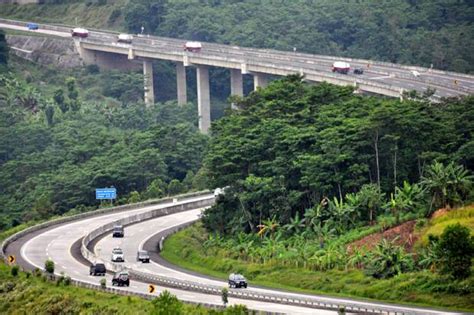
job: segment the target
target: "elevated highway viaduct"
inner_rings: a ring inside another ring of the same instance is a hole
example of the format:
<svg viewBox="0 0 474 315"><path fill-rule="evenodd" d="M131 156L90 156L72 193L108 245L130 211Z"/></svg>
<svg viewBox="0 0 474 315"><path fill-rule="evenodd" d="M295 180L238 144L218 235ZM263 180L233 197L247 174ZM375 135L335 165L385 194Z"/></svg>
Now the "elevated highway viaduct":
<svg viewBox="0 0 474 315"><path fill-rule="evenodd" d="M326 82L346 86L354 86L357 92L368 92L393 97L403 97L405 91L415 90L422 93L429 88L435 89L434 99L474 94L474 76L470 75L414 66L409 66L377 61L337 57L263 49L250 48L210 43L202 43L202 51L195 53L183 50L185 40L151 36L136 35L131 44L117 42L118 33L101 30L89 30L89 36L85 38L74 38L76 47L85 64L96 64L103 68L132 68L143 67L144 79L145 102L149 104L154 103L155 96L152 61L156 59L171 61L176 64L177 98L179 104L187 103L185 68L191 66L196 67L199 122L199 129L206 134L210 126L210 100L209 67L222 67L230 70L231 95L243 96L243 74L251 74L254 79L254 89L268 85L269 76L283 76L291 74L302 74L308 82ZM331 66L334 61L348 61L352 68L358 67L364 69L364 74L360 75L351 74L345 75L332 72ZM38 32L55 36L70 37L71 27L63 26L40 24ZM0 27L27 31L24 22L0 19Z"/></svg>

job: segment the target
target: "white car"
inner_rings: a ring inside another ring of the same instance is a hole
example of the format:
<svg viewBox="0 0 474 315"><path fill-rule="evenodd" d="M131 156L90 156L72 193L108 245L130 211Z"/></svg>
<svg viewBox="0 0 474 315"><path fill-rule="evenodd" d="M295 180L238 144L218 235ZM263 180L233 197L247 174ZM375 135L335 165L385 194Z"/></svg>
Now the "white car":
<svg viewBox="0 0 474 315"><path fill-rule="evenodd" d="M111 258L112 262L124 262L124 255L122 249L118 247L115 247L112 252L112 256Z"/></svg>
<svg viewBox="0 0 474 315"><path fill-rule="evenodd" d="M75 28L71 30L71 33L72 37L79 37L84 38L88 37L89 33L90 32L86 29L82 28Z"/></svg>
<svg viewBox="0 0 474 315"><path fill-rule="evenodd" d="M191 41L187 41L184 46L184 50L187 51L196 53L200 52L202 48L202 44L199 42Z"/></svg>
<svg viewBox="0 0 474 315"><path fill-rule="evenodd" d="M131 44L133 40L133 36L129 34L125 34L121 33L123 34L119 34L117 40L118 42Z"/></svg>

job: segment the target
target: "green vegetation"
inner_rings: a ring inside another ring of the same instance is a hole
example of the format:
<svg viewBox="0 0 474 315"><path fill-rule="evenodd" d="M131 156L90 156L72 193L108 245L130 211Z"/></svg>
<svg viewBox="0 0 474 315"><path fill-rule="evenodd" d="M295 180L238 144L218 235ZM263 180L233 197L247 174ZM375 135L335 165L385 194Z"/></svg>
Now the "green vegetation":
<svg viewBox="0 0 474 315"><path fill-rule="evenodd" d="M474 205L463 208L455 209L449 212L444 215L437 217L429 221L426 226L421 229L420 234L420 242L419 242L421 246L427 246L429 241L428 238L429 235L440 236L447 226L451 225L460 224L466 226L470 229L472 234L474 234Z"/></svg>
<svg viewBox="0 0 474 315"><path fill-rule="evenodd" d="M454 248L443 247L446 241L413 248L416 233L413 226L430 225L426 218L439 206L457 207L473 198L472 158L465 146L472 141L474 126L465 120L460 124L456 113L471 117L474 98L447 99L435 106L424 99L410 101L354 96L351 89L324 84L313 86L303 83L299 76L290 76L237 101L240 110L230 113L212 125L212 135L203 168L214 187L228 187L218 199L216 205L204 212L202 224L171 237L165 245L164 257L186 268L224 278L231 272L244 273L253 283L295 290L426 304L473 310L473 276L468 277L472 255L469 245L459 241L466 228L448 239ZM351 243L373 233L382 233L402 223L407 223L412 229L394 233L400 236L378 241L369 239L360 246ZM457 276L446 275L446 265L457 266ZM440 252L452 252L452 258L448 258ZM382 287L392 288L389 295ZM452 227L448 226L444 232L449 234Z"/></svg>
<svg viewBox="0 0 474 315"><path fill-rule="evenodd" d="M303 82L299 76L291 76L281 80L275 81L267 88L254 93L239 101L240 111L230 113L213 124L211 141L204 165L213 187L229 187L216 205L205 212L203 222L207 230L235 236L242 232L275 238L278 232L282 237L299 234L308 239L318 239L323 228L336 234L377 222L387 228L401 222L428 215L438 206L456 206L471 198L473 177L470 173L473 167L472 152L468 148L472 143L474 126L468 117L473 117L474 96L461 99L447 99L435 106L426 101L409 101L353 96L351 87L338 87L326 84L312 86Z"/></svg>
<svg viewBox="0 0 474 315"><path fill-rule="evenodd" d="M91 0L83 1L47 1L47 3L42 5L28 5L2 4L2 10L0 15L5 18L39 22L72 25L85 25L91 27L110 29L116 29L121 27L123 20L121 8L125 5L126 1L120 0L109 1L109 5L106 1L95 1Z"/></svg>
<svg viewBox="0 0 474 315"><path fill-rule="evenodd" d="M141 79L133 72L119 76L114 72L100 72L90 67L74 71L60 71L54 67L44 68L11 57L9 72L0 75L0 189L0 230L33 220L38 221L68 212L77 213L96 208L102 204L95 200L94 188L115 186L118 190L119 204L161 197L194 189L204 189L196 174L200 168L207 137L197 130L197 109L192 105L178 106L174 101L147 107L141 101Z"/></svg>
<svg viewBox="0 0 474 315"><path fill-rule="evenodd" d="M234 306L222 311L207 309L201 306L187 305L179 301L167 291L163 291L160 296L151 301L131 296L122 296L71 286L67 276L58 278L56 283L49 281L38 272L31 273L20 272L14 276L13 271L19 272L17 268L0 263L0 314L24 314L28 313L41 314L161 314L165 315L172 314L229 314L247 314L246 308L241 306Z"/></svg>
<svg viewBox="0 0 474 315"><path fill-rule="evenodd" d="M422 305L442 307L472 311L474 308L473 297L474 276L464 280L450 280L426 270L420 270L403 273L387 279L375 279L356 267L358 252L349 257L344 257L342 263L339 267L321 271L312 269L304 266L303 262L288 264L278 264L277 258L263 262L259 259L247 260L242 256L245 251L241 252L246 243L239 245L231 239L221 241L220 245L210 245L209 241L213 236L206 233L201 224L197 223L189 228L183 230L166 239L163 254L164 258L175 264L194 271L227 280L228 275L233 272L241 273L248 278L250 285L261 285L293 291L317 294L329 294L333 296L341 296L373 299ZM268 240L261 243L255 242L251 247L253 251L262 253L270 250ZM309 242L300 246L307 247L312 246ZM295 256L299 254L294 248Z"/></svg>

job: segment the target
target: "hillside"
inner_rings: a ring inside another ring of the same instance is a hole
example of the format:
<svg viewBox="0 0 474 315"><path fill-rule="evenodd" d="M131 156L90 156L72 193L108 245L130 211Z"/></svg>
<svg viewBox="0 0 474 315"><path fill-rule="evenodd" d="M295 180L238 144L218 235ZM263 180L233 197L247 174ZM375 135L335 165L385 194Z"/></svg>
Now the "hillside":
<svg viewBox="0 0 474 315"><path fill-rule="evenodd" d="M199 171L207 138L197 129L197 109L191 104L179 106L174 102L160 103L148 108L142 102L142 75L134 73L101 72L94 66L78 69L65 70L49 66L41 66L10 56L8 70L0 73L0 183L0 230L32 220L41 220L70 211L79 212L97 208L102 205L95 198L94 189L114 185L118 191L118 204L159 197L204 187L193 182L194 175Z"/></svg>
<svg viewBox="0 0 474 315"><path fill-rule="evenodd" d="M138 33L143 24L147 33L166 36L247 46L292 50L295 46L298 51L355 57L427 66L433 64L436 68L464 72L474 72L472 56L469 52L474 43L473 8L468 2L434 1L356 1L352 2L319 0L315 1L207 1L196 2L179 0L88 1L57 1L53 4L34 6L3 5L0 16L28 20L62 23L72 25L76 24L92 27L102 27L119 30L126 29L133 33Z"/></svg>
<svg viewBox="0 0 474 315"><path fill-rule="evenodd" d="M395 302L406 302L473 310L474 276L470 275L474 248L470 207L448 212L445 217L428 221L435 209L456 207L474 200L473 154L468 153L474 130L474 125L462 117L472 117L474 98L446 99L440 104L432 104L423 99L406 101L354 95L351 88L334 86L327 84L309 85L296 75L279 80L239 101L239 111L229 113L212 125L212 135L203 166L212 187L228 187L215 205L204 212L201 223L170 238L165 245L164 257L183 267L223 278L231 272L243 273L251 283L307 292L370 298ZM430 238L428 243L417 245L417 239Z"/></svg>

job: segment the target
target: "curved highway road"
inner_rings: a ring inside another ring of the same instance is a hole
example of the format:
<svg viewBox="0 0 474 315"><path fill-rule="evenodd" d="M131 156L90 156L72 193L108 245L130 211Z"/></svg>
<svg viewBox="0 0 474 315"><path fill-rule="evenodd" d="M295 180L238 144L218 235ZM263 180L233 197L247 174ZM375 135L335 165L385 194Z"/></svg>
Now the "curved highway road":
<svg viewBox="0 0 474 315"><path fill-rule="evenodd" d="M101 277L89 276L88 266L75 259L71 253L74 244L78 242L84 235L101 226L119 219L147 211L172 205L172 202L158 205L144 207L137 209L91 217L63 224L44 231L22 243L20 252L21 258L33 266L43 268L45 259L52 259L55 263L57 274L63 272L76 280L93 284L98 284ZM181 272L155 263L145 264L136 262L136 253L150 237L171 227L193 221L198 219L201 209L196 209L156 218L125 227L125 238L112 238L110 233L98 241L94 248L95 252L102 260L110 261L111 249L118 245L124 249L125 259L124 265L134 270L185 280L189 280L205 284L211 284L223 287L228 285L224 282L213 280L202 277ZM282 313L301 314L336 314L331 311L287 305L234 298L230 298L230 304L245 304L251 309ZM221 304L221 296L169 288L165 288L168 290L182 300L202 303ZM129 290L133 292L145 293L149 284L132 280L130 288L119 288L123 290ZM269 289L252 287L251 282L249 289L265 293L280 293L282 292ZM420 312L420 309L406 306L397 306L398 310L409 313L413 311ZM353 302L347 299L318 297L329 302ZM359 302L368 306L375 305L382 306L387 304L371 302ZM16 247L11 245L7 249L7 254L19 254L12 251ZM208 195L187 199L187 201L209 198ZM305 295L293 293L285 293L285 295L301 297ZM446 314L445 312L428 310L430 314ZM111 276L107 274L107 285L111 285ZM160 293L164 288L158 287L156 294Z"/></svg>
<svg viewBox="0 0 474 315"><path fill-rule="evenodd" d="M11 252L12 245L7 246L7 254L21 255L21 259L35 267L43 269L45 260L52 259L55 263L55 273L59 274L63 272L73 279L97 285L102 277L89 276L89 267L76 260L71 253L72 246L87 233L100 226L134 214L173 205L170 203L154 206L150 206L129 211L98 216L64 224L41 233L26 241L21 247L20 253ZM303 314L314 314L315 309L256 301L233 298L229 298L229 304L245 304L251 309L280 313ZM190 220L195 220L200 209L184 212L157 218L151 221L142 222L141 226L148 225L155 233L174 225L178 225ZM195 302L222 305L220 296L162 287L157 286L156 295L166 289L176 296L181 300ZM147 293L148 283L141 282L132 280L130 287L116 287L117 289L143 293ZM130 233L131 226L125 228L127 236L120 241L125 247L129 239L133 237ZM126 260L131 261L131 257L135 258L131 247L126 247ZM335 314L335 312L323 310L317 310L318 314ZM106 274L107 285L111 286L111 275ZM106 255L104 249L103 253L109 260L111 255ZM196 200L200 197L187 200Z"/></svg>

